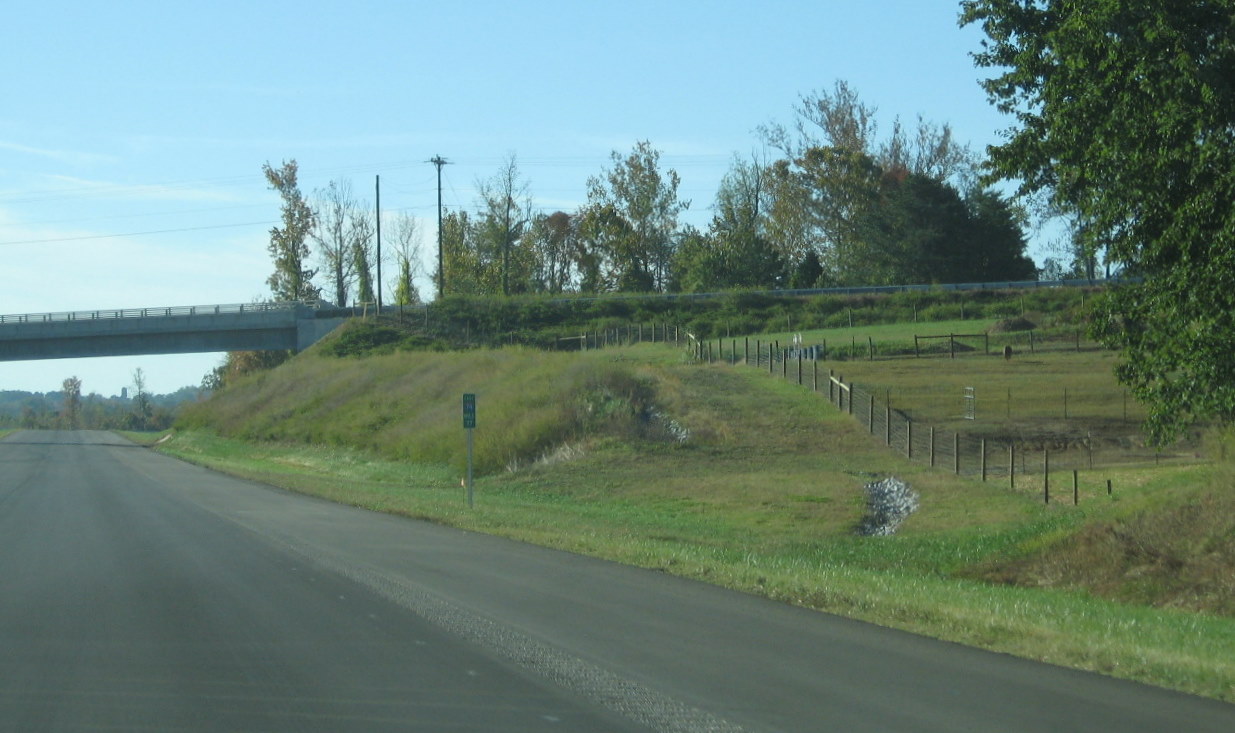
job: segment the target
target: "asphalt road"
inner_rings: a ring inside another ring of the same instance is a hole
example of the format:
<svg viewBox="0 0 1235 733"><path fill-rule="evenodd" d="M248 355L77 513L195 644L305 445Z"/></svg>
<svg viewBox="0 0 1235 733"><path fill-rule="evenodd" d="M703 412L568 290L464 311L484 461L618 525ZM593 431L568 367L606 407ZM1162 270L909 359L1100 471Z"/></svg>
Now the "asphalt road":
<svg viewBox="0 0 1235 733"><path fill-rule="evenodd" d="M0 731L984 731L1233 731L1235 706L961 647L778 604L669 576L324 502L212 473L136 447L104 432L20 432L0 442Z"/></svg>

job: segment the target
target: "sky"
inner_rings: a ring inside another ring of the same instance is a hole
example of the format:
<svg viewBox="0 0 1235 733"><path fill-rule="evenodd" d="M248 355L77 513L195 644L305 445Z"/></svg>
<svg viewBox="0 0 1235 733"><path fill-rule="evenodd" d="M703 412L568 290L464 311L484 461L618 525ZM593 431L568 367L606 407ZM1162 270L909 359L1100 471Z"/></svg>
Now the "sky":
<svg viewBox="0 0 1235 733"><path fill-rule="evenodd" d="M450 209L474 209L477 182L492 177L512 154L538 210L571 210L585 202L587 178L604 174L614 151L624 154L646 139L681 177L679 196L692 202L682 220L704 228L719 181L734 160L765 152L756 128L771 123L791 124L799 97L846 80L874 108L883 133L895 118L950 123L957 138L981 152L1012 123L988 103L970 54L979 49L980 29L958 27L956 0L851 0L503 2L261 2L26 2L6 6L0 94L0 314L241 303L269 297L269 228L278 223L280 198L266 186L261 166L296 159L305 195L342 180L371 205L379 176L383 215L409 214L419 219L428 269L434 267L437 189L434 155L450 161L442 170L443 204ZM150 391L163 394L200 381L222 354L0 362L0 390L55 391L68 376L81 377L85 393L118 394L140 367Z"/></svg>

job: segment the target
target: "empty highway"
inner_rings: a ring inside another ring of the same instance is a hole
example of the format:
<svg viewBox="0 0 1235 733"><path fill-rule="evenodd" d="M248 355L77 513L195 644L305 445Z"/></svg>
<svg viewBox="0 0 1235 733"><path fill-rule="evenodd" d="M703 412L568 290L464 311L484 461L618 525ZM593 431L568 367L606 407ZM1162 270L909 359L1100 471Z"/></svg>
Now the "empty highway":
<svg viewBox="0 0 1235 733"><path fill-rule="evenodd" d="M1223 731L1235 730L1235 706L962 647L803 610L665 575L339 505L216 474L129 444L107 432L22 432L0 440L0 731Z"/></svg>

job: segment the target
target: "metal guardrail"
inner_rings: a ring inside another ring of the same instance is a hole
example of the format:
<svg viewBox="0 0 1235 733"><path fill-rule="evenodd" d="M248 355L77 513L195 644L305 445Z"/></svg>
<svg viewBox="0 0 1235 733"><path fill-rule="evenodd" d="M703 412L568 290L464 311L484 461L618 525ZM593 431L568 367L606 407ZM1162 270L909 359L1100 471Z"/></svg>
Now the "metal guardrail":
<svg viewBox="0 0 1235 733"><path fill-rule="evenodd" d="M183 306L124 309L108 309L51 313L7 315L0 315L0 324L42 323L93 320L111 320L137 318L150 318L184 316L255 313L293 310L306 305L313 307L317 304L298 302L280 302L278 303L259 303Z"/></svg>
<svg viewBox="0 0 1235 733"><path fill-rule="evenodd" d="M185 306L129 309L113 309L52 313L8 315L0 315L0 325L18 323L41 323L65 321L184 316L210 314L264 312L289 310L304 306L340 315L367 314L368 310L355 307L339 307L312 301ZM1005 281L982 283L924 284L890 286L864 286L812 289L798 289L750 291L750 294L794 297L824 295L884 294L923 291L963 291L1105 286L1139 282L1139 278L1114 277L1109 279L1041 281ZM711 299L730 296L734 293L616 293L603 296L560 298L557 302L571 302L607 299L651 299L682 300Z"/></svg>

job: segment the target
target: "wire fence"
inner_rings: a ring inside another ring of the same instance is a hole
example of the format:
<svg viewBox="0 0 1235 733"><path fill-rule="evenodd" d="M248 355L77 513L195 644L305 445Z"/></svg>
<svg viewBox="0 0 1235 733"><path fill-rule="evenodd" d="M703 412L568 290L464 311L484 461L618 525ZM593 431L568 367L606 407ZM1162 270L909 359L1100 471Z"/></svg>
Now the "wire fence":
<svg viewBox="0 0 1235 733"><path fill-rule="evenodd" d="M784 347L779 342L743 339L701 341L690 338L693 359L703 363L724 363L763 370L772 376L794 382L855 419L872 437L911 461L961 476L1006 483L1010 488L1040 490L1048 502L1061 499L1079 502L1081 494L1111 493L1112 481L1101 472L1117 466L1194 458L1190 455L1164 454L1137 441L1117 443L1095 439L1091 433L1078 431L1042 431L1029 435L984 435L976 430L959 430L913 418L891 402L889 390L849 382L824 364L820 347ZM1093 420L1103 420L1111 410L1122 410L1124 422L1129 420L1127 395L1121 389L1112 395L1123 395L1116 408L1110 408L1112 393L1100 401L1074 392L1071 407L1067 390L1062 388L1061 417L1074 420L1079 417L1077 407L1088 402L1105 404L1103 415L1094 414ZM972 388L962 398L963 417L976 418L980 407ZM1042 394L1026 398L1042 402ZM1005 408L1011 414L1011 393Z"/></svg>

